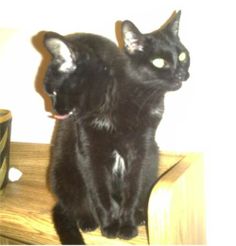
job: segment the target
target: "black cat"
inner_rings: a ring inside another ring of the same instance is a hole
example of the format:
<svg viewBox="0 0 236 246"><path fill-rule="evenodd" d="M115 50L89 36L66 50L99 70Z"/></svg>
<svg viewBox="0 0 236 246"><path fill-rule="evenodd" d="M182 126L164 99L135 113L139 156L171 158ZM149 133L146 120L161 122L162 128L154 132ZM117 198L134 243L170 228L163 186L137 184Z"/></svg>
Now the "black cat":
<svg viewBox="0 0 236 246"><path fill-rule="evenodd" d="M53 211L54 222L62 243L69 244L80 244L84 243L78 228L84 231L90 231L95 229L99 226L103 235L109 238L115 238L130 239L138 234L137 226L146 220L145 208L150 190L157 179L158 159L158 148L155 141L155 133L162 116L164 109L163 100L166 92L179 89L184 81L188 79L189 75L188 70L190 62L189 53L179 40L178 33L180 12L173 14L167 23L160 29L148 34L142 34L129 20L121 23L121 35L124 47L121 49L108 39L92 34L76 34L64 36L51 32L45 34L45 45L52 56L52 60L45 77L45 89L51 98L56 113L55 118L59 119L55 140L52 151L52 167L50 173L52 188L58 198L58 202Z"/></svg>

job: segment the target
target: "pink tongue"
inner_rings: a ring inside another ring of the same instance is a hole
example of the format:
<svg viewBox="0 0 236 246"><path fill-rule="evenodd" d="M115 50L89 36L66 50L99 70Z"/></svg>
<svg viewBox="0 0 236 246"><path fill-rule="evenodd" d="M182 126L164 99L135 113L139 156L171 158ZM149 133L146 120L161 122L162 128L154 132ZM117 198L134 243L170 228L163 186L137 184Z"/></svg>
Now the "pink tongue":
<svg viewBox="0 0 236 246"><path fill-rule="evenodd" d="M59 120L63 120L68 118L69 116L69 114L65 114L67 115L53 115L55 119Z"/></svg>

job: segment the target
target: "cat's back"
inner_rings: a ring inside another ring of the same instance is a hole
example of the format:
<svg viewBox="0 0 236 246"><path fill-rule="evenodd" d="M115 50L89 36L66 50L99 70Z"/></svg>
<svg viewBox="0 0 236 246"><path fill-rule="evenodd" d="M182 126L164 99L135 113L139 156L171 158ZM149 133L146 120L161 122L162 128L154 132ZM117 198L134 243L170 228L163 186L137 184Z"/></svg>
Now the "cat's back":
<svg viewBox="0 0 236 246"><path fill-rule="evenodd" d="M114 57L119 58L117 57L122 57L122 53L120 49L114 42L109 39L99 35L88 33L77 33L66 36L69 41L70 39L70 42L73 42L75 46L78 46L83 45L87 47L98 56L108 61L110 60L114 60Z"/></svg>

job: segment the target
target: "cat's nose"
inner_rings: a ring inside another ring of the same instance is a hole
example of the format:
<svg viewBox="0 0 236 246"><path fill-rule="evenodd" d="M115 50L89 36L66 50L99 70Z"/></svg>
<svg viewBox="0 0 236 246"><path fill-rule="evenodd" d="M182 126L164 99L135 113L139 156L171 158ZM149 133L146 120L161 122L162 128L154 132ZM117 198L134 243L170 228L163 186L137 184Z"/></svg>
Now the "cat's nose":
<svg viewBox="0 0 236 246"><path fill-rule="evenodd" d="M189 73L187 72L182 73L184 72L179 72L175 74L175 79L179 81L186 81L189 77Z"/></svg>

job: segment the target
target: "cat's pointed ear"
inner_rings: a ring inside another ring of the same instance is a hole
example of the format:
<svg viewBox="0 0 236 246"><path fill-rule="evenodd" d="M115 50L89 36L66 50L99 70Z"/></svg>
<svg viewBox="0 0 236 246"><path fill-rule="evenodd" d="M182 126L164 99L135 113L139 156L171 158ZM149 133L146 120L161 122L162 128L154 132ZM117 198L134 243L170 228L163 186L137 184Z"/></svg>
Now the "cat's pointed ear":
<svg viewBox="0 0 236 246"><path fill-rule="evenodd" d="M47 32L44 37L44 42L46 47L53 57L53 58L58 65L59 67L59 71L64 72L69 72L74 71L76 67L75 62L75 55L72 49L64 37L54 32Z"/></svg>
<svg viewBox="0 0 236 246"><path fill-rule="evenodd" d="M170 33L175 36L178 36L179 30L179 25L181 13L181 11L175 12L177 11L175 11L168 20L166 24L164 26L164 30Z"/></svg>
<svg viewBox="0 0 236 246"><path fill-rule="evenodd" d="M124 47L129 54L134 54L138 51L143 51L144 45L144 38L142 34L133 23L127 20L123 22L122 22L121 26L123 42L124 43Z"/></svg>

